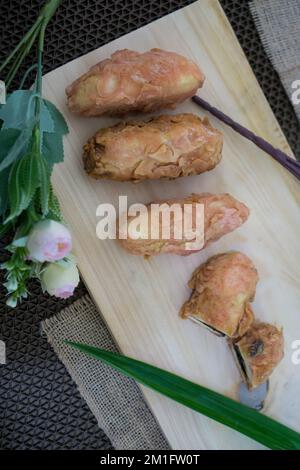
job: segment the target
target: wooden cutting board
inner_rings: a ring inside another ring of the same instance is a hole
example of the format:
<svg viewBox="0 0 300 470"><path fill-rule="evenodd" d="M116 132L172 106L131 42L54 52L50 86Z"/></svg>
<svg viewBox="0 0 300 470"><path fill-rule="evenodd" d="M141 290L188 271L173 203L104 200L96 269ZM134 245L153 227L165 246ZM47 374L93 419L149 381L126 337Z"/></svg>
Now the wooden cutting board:
<svg viewBox="0 0 300 470"><path fill-rule="evenodd" d="M191 322L181 320L178 316L179 309L189 294L186 284L195 267L214 254L233 249L243 251L252 258L259 271L260 279L254 304L254 310L258 318L283 326L286 344L285 358L273 375L265 413L300 431L300 367L292 364L292 342L300 337L299 278L300 248L299 183L267 155L211 117L211 122L223 132L225 137L223 160L215 170L203 175L172 181L146 182L136 185L106 181L94 181L85 174L82 163L82 145L95 131L116 121L109 118L82 118L71 115L66 108L65 87L94 64L119 49L128 48L143 51L156 47L177 52L189 57L200 65L208 78L199 95L286 152L291 152L276 120L259 86L224 13L217 0L202 0L114 41L47 74L44 81L44 95L58 106L68 121L70 132L65 141L65 162L55 168L53 182L61 203L64 215L71 228L81 274L95 302L98 306L123 353L166 369L234 398L239 378L232 356L224 340L217 338ZM201 253L182 258L170 254L154 258L149 261L127 254L113 240L101 241L96 238L96 208L99 203L110 202L117 206L119 194L128 195L128 202L149 202L156 199L183 196L193 192L229 192L251 208L251 216L242 228L226 236ZM144 394L168 439L173 449L254 449L262 447L248 438L143 387ZM200 115L205 115L196 105L189 101L179 106L175 112L193 112Z"/></svg>

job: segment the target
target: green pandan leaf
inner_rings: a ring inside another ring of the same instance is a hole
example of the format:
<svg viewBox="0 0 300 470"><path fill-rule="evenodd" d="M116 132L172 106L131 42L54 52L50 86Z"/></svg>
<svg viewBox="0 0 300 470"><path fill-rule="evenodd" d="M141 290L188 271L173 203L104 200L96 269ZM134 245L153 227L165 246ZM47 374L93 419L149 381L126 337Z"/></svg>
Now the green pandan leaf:
<svg viewBox="0 0 300 470"><path fill-rule="evenodd" d="M10 212L5 222L6 223L18 217L29 205L39 184L39 179L38 156L34 153L28 153L14 164L11 171L9 181L9 204Z"/></svg>
<svg viewBox="0 0 300 470"><path fill-rule="evenodd" d="M69 345L96 359L108 364L123 374L183 405L188 407L238 431L272 449L293 450L300 450L300 434L276 421L246 406L216 392L167 371L137 360L88 345L73 342L65 341Z"/></svg>
<svg viewBox="0 0 300 470"><path fill-rule="evenodd" d="M54 132L63 135L67 134L69 132L67 124L64 117L60 111L56 108L54 104L49 101L44 99L43 101L48 110L49 111L54 124Z"/></svg>
<svg viewBox="0 0 300 470"><path fill-rule="evenodd" d="M62 137L60 134L50 133L45 132L43 136L42 154L47 162L51 170L53 166L56 163L62 162L64 158L64 154Z"/></svg>

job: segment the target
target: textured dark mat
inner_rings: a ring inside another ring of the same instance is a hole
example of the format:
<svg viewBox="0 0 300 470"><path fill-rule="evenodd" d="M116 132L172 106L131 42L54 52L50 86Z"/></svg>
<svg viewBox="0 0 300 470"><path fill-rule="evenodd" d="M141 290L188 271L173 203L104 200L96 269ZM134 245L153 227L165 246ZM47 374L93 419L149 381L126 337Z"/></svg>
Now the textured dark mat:
<svg viewBox="0 0 300 470"><path fill-rule="evenodd" d="M98 427L95 419L80 396L70 377L49 346L45 338L40 335L40 321L56 313L86 292L82 283L72 300L60 302L42 294L37 283L32 281L30 299L15 310L8 309L5 305L4 288L0 288L0 338L6 342L7 354L7 365L0 365L0 449L110 449L111 445L107 437ZM64 0L47 31L44 64L44 73L64 63L192 2L181 0L166 1L142 0ZM279 79L264 52L250 14L247 0L222 0L221 3L230 21L264 91L295 153L300 157L300 127ZM0 62L18 41L36 17L40 1L1 0ZM8 239L3 239L0 244L0 261L5 259L4 247ZM22 73L14 83L17 87ZM32 62L28 61L24 66L24 70Z"/></svg>

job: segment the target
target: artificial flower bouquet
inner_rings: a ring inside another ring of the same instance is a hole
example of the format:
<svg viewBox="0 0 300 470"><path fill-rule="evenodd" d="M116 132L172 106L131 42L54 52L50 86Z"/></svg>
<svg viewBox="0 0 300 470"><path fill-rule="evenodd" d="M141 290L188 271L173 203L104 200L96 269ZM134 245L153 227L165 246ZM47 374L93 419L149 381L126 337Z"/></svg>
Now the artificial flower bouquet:
<svg viewBox="0 0 300 470"><path fill-rule="evenodd" d="M62 298L67 298L72 294L79 281L79 275L74 256L71 254L72 242L71 234L63 221L58 200L51 185L51 175L54 164L63 161L63 136L69 131L63 116L52 103L42 98L42 64L45 30L61 0L49 0L42 9L36 21L20 42L0 66L0 74L6 78L1 84L0 125L0 215L1 219L0 236L8 232L14 233L13 240L6 248L10 253L9 259L0 266L5 272L5 285L7 292L7 305L15 307L20 300L28 296L28 280L36 276L40 281L43 289L51 295ZM11 90L11 84L25 58L35 45L37 62L28 69L18 90ZM28 74L36 68L36 80L31 90L22 89Z"/></svg>

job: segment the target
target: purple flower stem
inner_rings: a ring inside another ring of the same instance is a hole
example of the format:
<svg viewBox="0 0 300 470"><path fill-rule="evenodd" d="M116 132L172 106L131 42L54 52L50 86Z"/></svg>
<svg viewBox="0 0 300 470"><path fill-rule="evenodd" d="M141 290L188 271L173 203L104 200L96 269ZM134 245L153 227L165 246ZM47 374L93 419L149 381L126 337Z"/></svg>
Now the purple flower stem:
<svg viewBox="0 0 300 470"><path fill-rule="evenodd" d="M192 99L195 103L207 111L241 135L247 139L251 141L261 149L267 153L297 178L300 180L300 162L290 157L285 153L279 149L275 148L268 142L262 138L258 136L248 129L236 122L228 116L221 111L216 108L212 106L207 102L198 96L194 96Z"/></svg>

